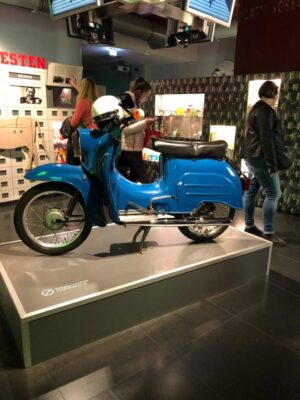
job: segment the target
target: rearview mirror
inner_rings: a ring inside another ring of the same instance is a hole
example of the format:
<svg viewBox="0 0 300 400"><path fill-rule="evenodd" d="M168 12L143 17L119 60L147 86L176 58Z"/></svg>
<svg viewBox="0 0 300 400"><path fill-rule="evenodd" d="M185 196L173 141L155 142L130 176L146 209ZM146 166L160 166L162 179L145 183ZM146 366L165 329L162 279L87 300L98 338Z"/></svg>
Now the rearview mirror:
<svg viewBox="0 0 300 400"><path fill-rule="evenodd" d="M130 94L126 93L123 94L118 96L119 100L120 98L120 102L119 104L122 108L126 110L126 109L130 109L135 108L135 105Z"/></svg>

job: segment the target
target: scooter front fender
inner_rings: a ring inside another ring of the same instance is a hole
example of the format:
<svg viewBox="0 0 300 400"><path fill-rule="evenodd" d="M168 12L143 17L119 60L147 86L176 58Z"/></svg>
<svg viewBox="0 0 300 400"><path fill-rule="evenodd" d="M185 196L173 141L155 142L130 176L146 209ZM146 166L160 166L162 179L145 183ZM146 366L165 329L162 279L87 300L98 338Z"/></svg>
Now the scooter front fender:
<svg viewBox="0 0 300 400"><path fill-rule="evenodd" d="M88 217L93 224L100 226L106 226L106 222L103 210L103 200L100 189L100 184L97 179L89 174L85 174L81 167L82 166L75 166L67 164L46 164L37 167L25 174L25 178L31 181L54 182L62 184L67 184L78 190L82 197Z"/></svg>

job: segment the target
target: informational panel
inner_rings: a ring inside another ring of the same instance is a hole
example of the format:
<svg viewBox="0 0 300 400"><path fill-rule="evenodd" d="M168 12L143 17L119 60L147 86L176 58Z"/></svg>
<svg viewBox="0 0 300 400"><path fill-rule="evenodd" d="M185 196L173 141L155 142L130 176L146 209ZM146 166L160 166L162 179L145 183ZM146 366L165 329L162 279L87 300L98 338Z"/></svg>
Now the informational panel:
<svg viewBox="0 0 300 400"><path fill-rule="evenodd" d="M232 16L235 4L235 0L187 0L186 5L186 10L192 14L194 14L204 19L207 19L219 24L229 27L231 23Z"/></svg>

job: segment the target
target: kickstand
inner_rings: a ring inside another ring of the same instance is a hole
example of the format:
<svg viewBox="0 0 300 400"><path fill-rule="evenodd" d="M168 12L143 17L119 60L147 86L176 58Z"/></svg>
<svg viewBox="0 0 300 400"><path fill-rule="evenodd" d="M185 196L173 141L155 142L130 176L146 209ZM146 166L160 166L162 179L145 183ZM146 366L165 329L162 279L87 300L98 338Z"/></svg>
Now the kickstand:
<svg viewBox="0 0 300 400"><path fill-rule="evenodd" d="M143 247L144 243L147 236L151 228L150 226L140 226L134 235L133 239L133 243L136 243L136 240L139 234L139 233L143 231L143 233L139 246L139 251L142 255Z"/></svg>

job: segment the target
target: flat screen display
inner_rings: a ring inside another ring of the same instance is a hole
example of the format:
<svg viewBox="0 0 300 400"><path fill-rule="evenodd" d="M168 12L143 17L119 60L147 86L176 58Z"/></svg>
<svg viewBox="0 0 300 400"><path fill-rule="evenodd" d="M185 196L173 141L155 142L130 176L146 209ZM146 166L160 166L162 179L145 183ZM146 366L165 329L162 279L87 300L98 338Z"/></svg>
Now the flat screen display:
<svg viewBox="0 0 300 400"><path fill-rule="evenodd" d="M75 104L75 101L73 93L71 88L57 87L53 87L53 107L58 108L74 108Z"/></svg>
<svg viewBox="0 0 300 400"><path fill-rule="evenodd" d="M67 16L73 15L77 13L81 13L88 10L99 6L99 0L49 0L49 6L52 17L57 18L63 18Z"/></svg>
<svg viewBox="0 0 300 400"><path fill-rule="evenodd" d="M187 0L186 6L186 10L192 14L194 14L204 19L210 20L218 24L224 25L228 27L230 26L231 22L232 15L235 4L235 0Z"/></svg>

